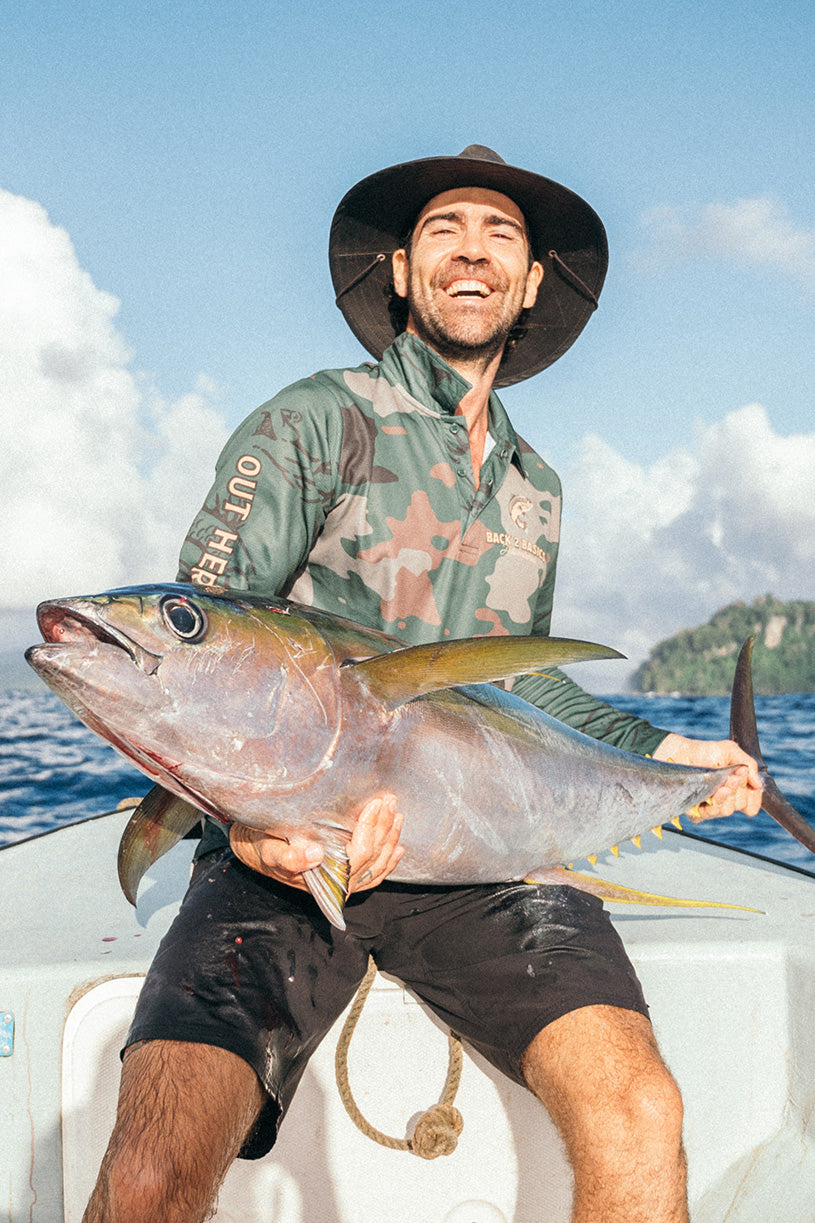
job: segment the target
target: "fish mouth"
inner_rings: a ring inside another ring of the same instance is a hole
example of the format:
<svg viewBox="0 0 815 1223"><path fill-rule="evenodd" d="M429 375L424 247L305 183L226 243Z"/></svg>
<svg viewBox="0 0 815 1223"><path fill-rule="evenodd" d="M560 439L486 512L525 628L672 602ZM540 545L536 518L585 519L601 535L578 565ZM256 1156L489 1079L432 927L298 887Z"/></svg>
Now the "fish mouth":
<svg viewBox="0 0 815 1223"><path fill-rule="evenodd" d="M26 653L26 657L48 656L56 654L72 646L85 645L95 648L100 644L123 650L141 671L149 676L155 673L162 658L141 646L126 634L101 620L92 608L80 609L73 603L50 601L37 607L37 621L44 640L44 645L31 647Z"/></svg>

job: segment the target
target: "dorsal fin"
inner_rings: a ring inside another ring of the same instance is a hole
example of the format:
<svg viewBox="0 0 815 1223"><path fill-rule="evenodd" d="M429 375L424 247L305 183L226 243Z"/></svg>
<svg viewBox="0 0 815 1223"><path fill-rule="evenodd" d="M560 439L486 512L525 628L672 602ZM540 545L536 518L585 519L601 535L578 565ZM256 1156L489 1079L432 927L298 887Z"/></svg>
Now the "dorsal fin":
<svg viewBox="0 0 815 1223"><path fill-rule="evenodd" d="M365 681L370 689L391 710L420 696L440 689L500 680L535 671L542 667L554 667L578 661L625 657L614 649L586 641L540 636L502 636L451 640L408 647L349 664Z"/></svg>

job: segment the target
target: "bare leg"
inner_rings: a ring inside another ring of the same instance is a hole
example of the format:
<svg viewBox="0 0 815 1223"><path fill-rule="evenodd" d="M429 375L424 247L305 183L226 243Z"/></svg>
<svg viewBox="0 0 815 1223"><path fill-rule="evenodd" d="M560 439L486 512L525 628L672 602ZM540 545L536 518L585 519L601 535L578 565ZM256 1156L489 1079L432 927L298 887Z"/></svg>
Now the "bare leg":
<svg viewBox="0 0 815 1223"><path fill-rule="evenodd" d="M545 1105L564 1138L576 1180L572 1223L687 1223L686 1166L681 1140L682 1106L679 1090L661 1058L648 1019L637 1013L608 1006L590 1006L568 1014L542 1030L526 1050L522 1065L527 1084Z"/></svg>
<svg viewBox="0 0 815 1223"><path fill-rule="evenodd" d="M206 1045L156 1040L132 1047L124 1059L116 1125L83 1223L143 1223L147 1220L160 1220L164 1223L200 1223L212 1212L222 1181L258 1116L265 1096L253 1069L235 1054Z"/></svg>

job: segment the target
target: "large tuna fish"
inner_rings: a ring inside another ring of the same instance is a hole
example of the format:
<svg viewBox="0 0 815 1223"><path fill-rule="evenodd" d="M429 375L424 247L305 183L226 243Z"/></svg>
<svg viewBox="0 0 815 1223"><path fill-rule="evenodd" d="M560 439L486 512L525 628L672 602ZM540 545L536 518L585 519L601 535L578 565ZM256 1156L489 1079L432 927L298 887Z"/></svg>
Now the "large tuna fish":
<svg viewBox="0 0 815 1223"><path fill-rule="evenodd" d="M119 875L131 900L145 867L194 824L200 808L226 822L236 820L290 841L317 840L326 848L323 862L304 877L329 920L341 926L348 873L346 846L363 805L377 793L394 792L405 818L401 841L406 850L392 880L457 884L518 879L589 855L661 824L708 798L731 770L703 770L658 762L619 750L581 734L487 682L590 657L620 657L606 647L554 638L493 637L413 647L329 614L280 600L204 593L198 588L172 585L136 587L95 596L46 602L37 611L46 644L30 648L25 657L79 718L163 787L148 794L124 836Z"/></svg>

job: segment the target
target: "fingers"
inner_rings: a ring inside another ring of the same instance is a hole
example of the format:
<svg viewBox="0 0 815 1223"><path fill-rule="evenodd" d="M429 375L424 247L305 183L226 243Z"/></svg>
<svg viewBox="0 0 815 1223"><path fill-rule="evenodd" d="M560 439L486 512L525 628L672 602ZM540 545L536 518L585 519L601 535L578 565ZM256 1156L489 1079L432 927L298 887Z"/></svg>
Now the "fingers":
<svg viewBox="0 0 815 1223"><path fill-rule="evenodd" d="M708 800L686 813L695 824L709 819L728 817L738 810L752 817L760 810L763 785L757 762L731 740L714 741L689 739L672 734L666 737L654 753L655 758L706 768L737 766L735 772L724 780Z"/></svg>
<svg viewBox="0 0 815 1223"><path fill-rule="evenodd" d="M757 784L753 780L750 768L746 765L739 769L722 783L707 801L687 813L693 823L700 823L710 819L727 817L738 811L751 817L756 815L761 807L763 788L756 772Z"/></svg>
<svg viewBox="0 0 815 1223"><path fill-rule="evenodd" d="M386 794L371 800L363 808L357 821L349 847L350 876L348 892L369 889L378 885L394 870L404 852L399 843L403 820L401 813L397 809L397 800L393 794Z"/></svg>
<svg viewBox="0 0 815 1223"><path fill-rule="evenodd" d="M382 882L395 868L404 852L399 842L403 819L394 794L384 794L370 800L361 811L348 846L350 871L349 891L370 889ZM230 825L230 845L236 856L244 865L280 882L304 889L303 872L319 864L325 852L318 842L305 839L289 842L238 823Z"/></svg>
<svg viewBox="0 0 815 1223"><path fill-rule="evenodd" d="M233 823L230 827L230 845L237 858L246 866L280 882L302 889L306 887L302 879L303 872L319 864L325 853L317 842L290 843L239 823Z"/></svg>
<svg viewBox="0 0 815 1223"><path fill-rule="evenodd" d="M746 768L746 772L739 771L738 777L742 789L755 791L760 794L763 788L763 782L757 761L741 749L738 745L731 741L724 741L722 746L728 749L724 764L743 764Z"/></svg>

